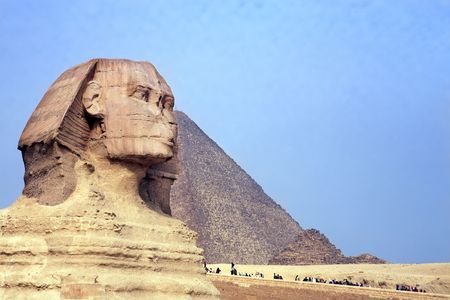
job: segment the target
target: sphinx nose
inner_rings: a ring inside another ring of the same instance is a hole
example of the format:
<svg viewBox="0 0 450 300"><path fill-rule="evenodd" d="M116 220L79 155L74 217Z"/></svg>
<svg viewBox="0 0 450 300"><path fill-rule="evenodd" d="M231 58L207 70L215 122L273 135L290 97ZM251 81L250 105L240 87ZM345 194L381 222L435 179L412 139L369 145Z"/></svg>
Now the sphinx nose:
<svg viewBox="0 0 450 300"><path fill-rule="evenodd" d="M176 121L175 116L173 112L174 111L167 110L169 109L164 109L163 111L163 115L169 124L176 125Z"/></svg>
<svg viewBox="0 0 450 300"><path fill-rule="evenodd" d="M153 116L157 116L161 115L161 110L157 103L152 103L149 105L149 109L151 113Z"/></svg>

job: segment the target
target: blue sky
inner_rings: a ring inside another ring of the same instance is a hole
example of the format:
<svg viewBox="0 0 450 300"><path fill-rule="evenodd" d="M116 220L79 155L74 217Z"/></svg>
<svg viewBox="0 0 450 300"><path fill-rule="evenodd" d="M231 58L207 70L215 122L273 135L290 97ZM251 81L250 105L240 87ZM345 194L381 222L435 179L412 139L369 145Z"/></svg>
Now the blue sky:
<svg viewBox="0 0 450 300"><path fill-rule="evenodd" d="M23 166L17 142L24 125L45 91L61 72L74 65L94 57L126 58L153 62L171 86L176 96L176 108L184 111L258 182L280 204L305 228L318 228L347 255L369 252L393 262L414 263L450 261L450 4L447 0L349 1L322 0L298 1L0 1L0 87L1 93L0 132L3 139L0 154L1 182L0 207L6 207L20 194L23 184Z"/></svg>

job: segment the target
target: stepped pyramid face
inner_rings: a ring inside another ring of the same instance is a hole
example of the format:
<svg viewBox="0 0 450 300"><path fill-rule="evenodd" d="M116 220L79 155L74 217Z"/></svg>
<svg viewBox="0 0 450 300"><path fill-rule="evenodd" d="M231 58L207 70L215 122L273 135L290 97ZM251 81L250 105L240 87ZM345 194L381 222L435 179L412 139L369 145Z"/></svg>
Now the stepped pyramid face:
<svg viewBox="0 0 450 300"><path fill-rule="evenodd" d="M318 230L312 229L308 229L301 233L295 241L289 245L275 257L270 262L270 264L290 265L313 264L331 264L346 263L346 258L328 239L325 235L321 234Z"/></svg>
<svg viewBox="0 0 450 300"><path fill-rule="evenodd" d="M277 253L284 249L289 243L293 242L302 231L299 225L289 214L270 198L256 182L241 168L183 112L175 112L178 125L178 156L180 173L171 190L171 205L172 215L181 220L198 233L198 245L203 249L207 263L220 262L235 262L249 264L265 264Z"/></svg>
<svg viewBox="0 0 450 300"><path fill-rule="evenodd" d="M294 242L290 244L282 251L276 255L270 260L269 264L278 265L297 265L326 264L384 264L386 261L370 254L365 253L358 256L346 256L342 254L341 250L337 249L329 240L326 236L316 229L307 229L302 232Z"/></svg>

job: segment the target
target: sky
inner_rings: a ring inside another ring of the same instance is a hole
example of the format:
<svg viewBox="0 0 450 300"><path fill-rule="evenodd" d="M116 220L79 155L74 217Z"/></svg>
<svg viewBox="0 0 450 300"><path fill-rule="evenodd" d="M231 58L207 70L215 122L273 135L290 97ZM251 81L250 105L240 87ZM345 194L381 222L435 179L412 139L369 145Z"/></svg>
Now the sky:
<svg viewBox="0 0 450 300"><path fill-rule="evenodd" d="M23 187L23 165L17 142L26 122L48 87L65 69L95 57L123 58L151 61L171 86L176 98L176 109L184 111L244 169L304 228L317 228L348 256L368 252L395 263L450 262L450 0L385 0L217 1L10 1L0 0L0 104L0 132L2 139L0 150L0 207L8 207L19 195Z"/></svg>

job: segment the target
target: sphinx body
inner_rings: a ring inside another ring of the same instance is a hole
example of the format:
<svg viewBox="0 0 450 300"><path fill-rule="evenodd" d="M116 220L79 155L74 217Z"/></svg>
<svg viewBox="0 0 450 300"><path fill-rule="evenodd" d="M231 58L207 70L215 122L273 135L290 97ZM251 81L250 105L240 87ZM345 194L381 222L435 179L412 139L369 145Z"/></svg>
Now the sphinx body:
<svg viewBox="0 0 450 300"><path fill-rule="evenodd" d="M22 196L10 207L0 212L0 299L166 299L217 298L218 292L205 276L201 264L203 260L202 250L196 247L196 233L188 229L185 224L171 217L169 199L170 187L176 177L175 145L176 125L172 114L174 97L168 85L151 64L126 60L95 59L72 68L62 74L48 90L25 127L19 143L25 165L25 186Z"/></svg>

